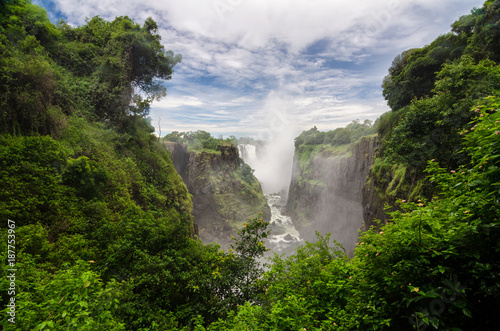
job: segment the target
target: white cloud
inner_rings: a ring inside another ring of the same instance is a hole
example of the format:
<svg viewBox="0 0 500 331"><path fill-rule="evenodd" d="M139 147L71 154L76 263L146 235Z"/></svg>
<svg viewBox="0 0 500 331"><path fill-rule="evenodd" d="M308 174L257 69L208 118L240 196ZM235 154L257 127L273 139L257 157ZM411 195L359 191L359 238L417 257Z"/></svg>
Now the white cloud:
<svg viewBox="0 0 500 331"><path fill-rule="evenodd" d="M158 22L165 47L183 55L183 62L176 67L172 80L168 82L168 96L161 101L153 104L151 115L153 124L161 118L162 132L194 130L200 129L217 133L236 133L265 136L277 135L283 121L294 124L292 132L316 125L321 129L331 129L348 123L355 119L374 119L388 109L381 95L380 84L393 58L403 50L428 44L439 35L448 31L450 24L475 6L482 6L482 0L358 0L349 2L342 0L150 0L146 2L127 0L53 0L58 10L65 15L69 23L83 24L86 18L98 15L108 20L125 14L141 23L150 15Z"/></svg>
<svg viewBox="0 0 500 331"><path fill-rule="evenodd" d="M464 14L475 4L480 5L480 1L449 0L445 1L415 0L411 1L395 0L360 0L348 2L340 0L209 0L151 0L147 2L141 2L129 0L54 0L60 11L67 15L70 22L83 23L85 18L97 15L110 19L118 15L127 15L143 21L149 14L160 22L166 22L177 30L189 33L198 38L205 38L249 49L259 49L267 46L270 39L276 39L288 45L292 52L297 52L318 39L329 38L348 49L338 49L338 53L348 53L361 47L378 43L377 37L387 29L399 27L412 33L430 24L434 26L436 22L428 22L429 18L441 17L447 26L455 19L457 8ZM454 13L452 17L446 14L450 11Z"/></svg>
<svg viewBox="0 0 500 331"><path fill-rule="evenodd" d="M199 98L190 96L182 96L180 97L166 97L160 100L153 103L153 108L175 108L187 106L201 106L204 104Z"/></svg>

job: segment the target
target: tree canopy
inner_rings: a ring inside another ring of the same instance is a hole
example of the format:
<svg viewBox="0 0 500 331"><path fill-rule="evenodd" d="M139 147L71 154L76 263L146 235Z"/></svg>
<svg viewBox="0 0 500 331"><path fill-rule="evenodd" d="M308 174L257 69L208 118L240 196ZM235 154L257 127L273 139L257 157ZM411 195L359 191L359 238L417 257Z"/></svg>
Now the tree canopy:
<svg viewBox="0 0 500 331"><path fill-rule="evenodd" d="M392 110L396 111L409 104L415 99L433 95L434 84L437 78L436 74L440 71L443 64L452 62L459 59L463 55L468 55L476 61L487 59L498 62L500 58L498 51L498 45L500 41L500 31L498 27L498 21L500 17L500 2L491 0L485 2L484 8L474 8L469 15L464 15L452 24L452 31L435 39L432 43L422 48L408 50L397 56L389 69L389 73L384 79L382 86L384 96Z"/></svg>
<svg viewBox="0 0 500 331"><path fill-rule="evenodd" d="M50 133L55 131L65 116L75 111L83 112L88 116L117 125L128 115L147 116L151 102L165 96L166 88L161 81L170 79L175 65L180 62L181 56L165 50L161 42L157 24L150 18L141 26L128 17L117 17L111 23L99 17L89 18L84 26L72 27L62 20L56 25L51 23L43 9L24 0L3 1L0 13L0 101L3 130L13 133L26 133L31 132Z"/></svg>
<svg viewBox="0 0 500 331"><path fill-rule="evenodd" d="M0 4L0 218L7 226L0 226L2 262L3 275L16 268L15 296L16 330L198 330L422 330L429 327L442 330L494 330L500 324L500 263L500 69L499 36L500 0L490 0L453 24L451 33L441 36L428 46L404 52L395 59L384 82L384 94L392 109L375 123L355 121L344 128L322 133L316 126L296 138L296 148L311 152L317 149L344 150L345 145L378 129L379 144L366 185L375 194L370 203L387 202L389 220L374 221L360 237L352 259L327 235L300 247L290 257L274 256L265 270L261 261L269 231L261 216L246 221L228 252L216 244L205 245L196 237L192 196L145 116L152 101L165 95L162 80L169 80L180 57L162 47L157 24L150 18L141 26L128 17L118 17L110 22L96 16L77 28L63 22L52 24L45 11L28 0L4 0ZM196 150L209 149L236 141L213 138L207 131L168 134L167 140L190 143ZM2 290L0 324L5 330L13 326L9 316L13 294ZM13 287L9 278L1 277L1 288ZM237 170L250 178L251 168ZM235 186L244 193L241 176Z"/></svg>

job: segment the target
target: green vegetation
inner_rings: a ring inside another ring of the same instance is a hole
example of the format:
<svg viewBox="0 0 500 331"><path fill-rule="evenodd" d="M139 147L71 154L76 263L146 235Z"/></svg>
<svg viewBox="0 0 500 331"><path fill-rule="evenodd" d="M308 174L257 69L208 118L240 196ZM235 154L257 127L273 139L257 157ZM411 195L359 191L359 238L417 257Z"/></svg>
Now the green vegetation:
<svg viewBox="0 0 500 331"><path fill-rule="evenodd" d="M431 198L436 186L428 181L423 171L429 159L435 159L441 167L451 170L468 163L468 154L460 152L462 136L458 133L466 127L476 114L469 110L483 98L492 95L497 95L500 88L500 68L497 63L500 59L496 46L500 35L495 27L500 11L499 1L486 1L483 8L475 9L468 15L462 17L452 25L452 32L439 37L431 44L421 49L409 50L396 57L383 84L384 95L393 110L381 116L378 127L378 133L381 146L378 150L370 178L370 190L375 192L382 205L388 203L397 209L395 202L397 198L412 199ZM395 168L400 170L405 167L404 177L394 173ZM398 189L388 188L389 183Z"/></svg>
<svg viewBox="0 0 500 331"><path fill-rule="evenodd" d="M74 28L62 21L56 26L50 23L44 10L26 0L12 0L2 5L0 13L0 100L2 131L14 134L37 132L41 134L55 134L65 122L65 115L76 113L120 125L126 116L133 114L140 116L147 115L150 102L165 95L165 88L158 79L170 79L174 65L180 61L181 57L165 50L161 44L156 23L149 17L142 27L127 17L117 17L112 23L97 17L89 19L86 25Z"/></svg>
<svg viewBox="0 0 500 331"><path fill-rule="evenodd" d="M181 132L175 131L163 137L164 141L172 142L176 142L188 145L188 151L210 151L215 152L220 154L219 146L230 146L237 145L237 141L235 138L231 138L223 139L222 137L218 138L212 137L210 133L200 130L193 132Z"/></svg>
<svg viewBox="0 0 500 331"><path fill-rule="evenodd" d="M45 11L26 0L13 0L0 2L0 217L2 221L0 246L4 263L8 255L7 237L15 248L15 292L16 306L15 325L8 321L7 304L13 295L9 293L8 264L2 263L1 295L2 313L0 320L3 329L32 330L161 330L190 329L194 324L218 320L259 290L253 276L260 268L255 262L261 250L253 250L254 243L247 238L251 232L255 240L262 241L261 227L267 225L258 218L249 223L234 251L224 252L216 245L204 245L197 239L193 222L191 195L173 167L168 152L153 134L154 130L145 117L151 101L164 95L163 79L169 79L180 57L162 48L155 21L148 18L142 27L127 17L119 17L110 23L96 16L80 27L71 27L63 22L54 25L48 19ZM14 229L6 227L10 219Z"/></svg>
<svg viewBox="0 0 500 331"><path fill-rule="evenodd" d="M295 148L299 150L301 146L316 145L320 145L322 144L334 146L345 145L357 141L360 137L376 133L376 128L370 120L366 120L362 123L358 120L352 122L344 128L338 128L334 130L325 132L319 130L315 127L307 131L303 131L299 136L295 138Z"/></svg>
<svg viewBox="0 0 500 331"><path fill-rule="evenodd" d="M270 271L266 272L263 279L266 289L259 305L245 304L223 321L214 324L207 330L240 330L245 329L276 330L416 330L424 328L444 330L493 330L500 321L496 309L500 303L499 265L497 261L500 253L499 191L500 167L500 97L491 97L478 104L478 115L473 124L474 130L462 131L465 137L463 151L468 154L471 162L451 171L440 167L436 161L429 161L426 172L440 191L431 201L418 201L411 203L404 200L398 200L402 210L392 213L392 222L378 227L373 227L362 235L355 251L355 257L349 260L337 244L329 246L329 237L320 237L316 243L308 243L297 250L296 254L285 259L274 257Z"/></svg>
<svg viewBox="0 0 500 331"><path fill-rule="evenodd" d="M328 235L305 245L289 258L274 257L266 272L259 262L266 250L267 224L260 216L245 222L230 250L222 251L219 245L204 245L196 238L191 195L173 167L169 154L155 136L145 116L151 101L165 93L158 79L168 79L180 58L162 48L155 21L148 18L142 27L125 16L110 22L94 17L81 27L50 23L44 11L26 0L12 0L0 2L0 200L2 275L0 279L3 329L38 330L417 330L425 328L444 330L493 330L499 325L500 275L500 106L498 54L500 1L491 0L453 24L453 34L442 36L424 49L405 52L396 60L385 81L384 93L393 110L378 121L380 145L368 183L384 202L398 206L387 223L377 223L361 236L353 258L348 258L336 242L332 246ZM326 134L314 128L296 138L302 167L321 155L330 160L347 151L346 144L374 131L370 123L354 123ZM231 142L213 138L202 131L171 138L193 137L195 155L209 162L216 149L225 154ZM15 265L16 325L9 322L9 274ZM251 168L239 167L238 181L251 185ZM304 179L312 186L322 188L322 182L313 176ZM13 258L8 245L15 246L15 264ZM225 191L218 198L231 202Z"/></svg>

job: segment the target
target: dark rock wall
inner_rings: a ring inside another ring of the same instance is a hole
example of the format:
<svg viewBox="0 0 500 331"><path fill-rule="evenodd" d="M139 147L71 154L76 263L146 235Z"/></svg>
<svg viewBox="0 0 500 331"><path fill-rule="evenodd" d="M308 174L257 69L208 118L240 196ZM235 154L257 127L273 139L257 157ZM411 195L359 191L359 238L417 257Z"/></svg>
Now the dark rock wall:
<svg viewBox="0 0 500 331"><path fill-rule="evenodd" d="M314 241L316 230L322 234L331 233L332 237L341 243L349 254L353 252L359 229L364 230L364 206L363 197L366 180L369 173L376 144L376 137L364 137L352 145L346 153L335 155L324 155L320 153L312 155L309 163L305 170L300 168L299 155L295 155L287 206L287 212L292 218L297 228L306 241Z"/></svg>
<svg viewBox="0 0 500 331"><path fill-rule="evenodd" d="M164 144L171 155L171 159L173 163L174 167L179 174L187 185L185 175L186 177L186 171L188 159L187 152L187 145L174 142L165 142Z"/></svg>
<svg viewBox="0 0 500 331"><path fill-rule="evenodd" d="M264 219L270 220L270 210L262 193L262 188L255 177L250 181L243 179L239 173L240 163L239 152L236 146L219 146L216 152L203 151L187 152L186 146L178 143L165 143L166 147L170 151L174 166L183 179L192 197L194 222L198 227L200 237L204 243L217 242L226 249L232 241L231 237L236 235L238 227L248 219L256 217L260 211Z"/></svg>

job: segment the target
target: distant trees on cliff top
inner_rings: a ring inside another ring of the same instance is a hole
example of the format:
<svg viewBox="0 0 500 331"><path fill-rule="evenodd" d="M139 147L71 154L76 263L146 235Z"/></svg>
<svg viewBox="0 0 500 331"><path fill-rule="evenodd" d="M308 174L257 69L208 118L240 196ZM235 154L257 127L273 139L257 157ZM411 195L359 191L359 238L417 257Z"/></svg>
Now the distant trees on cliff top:
<svg viewBox="0 0 500 331"><path fill-rule="evenodd" d="M359 120L354 120L344 128L340 128L330 131L319 131L315 126L309 130L302 132L299 136L295 138L295 148L297 149L301 145L313 145L328 144L334 146L347 144L357 141L360 137L376 133L376 125L373 125L373 122L369 120L364 120L362 124Z"/></svg>
<svg viewBox="0 0 500 331"><path fill-rule="evenodd" d="M227 145L237 145L238 143L237 139L234 137L224 139L222 136L218 138L213 137L210 133L202 130L193 131L183 132L174 131L168 134L163 137L163 141L183 143L188 145L188 150L200 150L204 149L209 150L216 151L218 146Z"/></svg>

